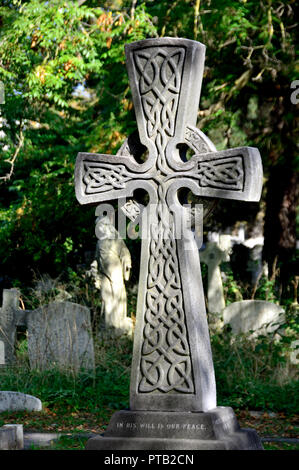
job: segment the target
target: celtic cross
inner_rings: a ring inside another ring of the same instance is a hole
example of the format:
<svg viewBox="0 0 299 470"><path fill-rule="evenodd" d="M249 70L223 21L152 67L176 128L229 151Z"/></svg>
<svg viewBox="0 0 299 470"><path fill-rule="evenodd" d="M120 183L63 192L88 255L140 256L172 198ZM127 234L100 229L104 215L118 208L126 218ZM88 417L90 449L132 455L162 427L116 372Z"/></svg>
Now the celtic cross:
<svg viewBox="0 0 299 470"><path fill-rule="evenodd" d="M184 218L184 208L179 201L178 192L181 188L187 188L202 199L220 198L247 201L258 201L261 193L262 179L262 169L259 151L255 148L243 147L217 152L211 141L195 127L204 65L205 46L195 41L173 38L161 38L140 41L126 45L126 59L138 128L138 136L129 137L115 156L99 154L78 153L75 174L76 195L80 204L93 204L105 201L133 197L134 191L142 187L149 195L149 203L143 211L143 218L147 215L149 236L142 240L141 261L131 378L130 410L191 411L206 411L216 406L216 390L213 365L205 307L198 250L191 227L180 237L176 236L177 218ZM182 149L188 146L195 154L188 160L182 157ZM146 149L148 153L146 160L139 159Z"/></svg>

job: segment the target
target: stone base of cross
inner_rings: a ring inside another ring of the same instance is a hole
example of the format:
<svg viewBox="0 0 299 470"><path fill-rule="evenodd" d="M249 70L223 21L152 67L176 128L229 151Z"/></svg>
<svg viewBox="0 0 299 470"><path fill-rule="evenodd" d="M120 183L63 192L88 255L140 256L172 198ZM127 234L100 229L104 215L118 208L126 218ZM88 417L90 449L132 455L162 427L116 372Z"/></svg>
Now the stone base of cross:
<svg viewBox="0 0 299 470"><path fill-rule="evenodd" d="M197 42L185 39L164 38L143 40L126 45L126 59L138 128L138 136L128 138L116 156L98 154L78 153L75 174L76 195L80 204L90 204L133 197L136 190L141 188L148 192L149 202L142 212L142 227L146 226L146 236L142 241L140 272L134 345L131 374L130 410L117 412L112 418L104 437L88 440L87 449L195 449L262 448L255 432L240 431L232 409L216 407L216 389L214 371L204 299L198 250L192 230L184 222L188 217L188 211L180 204L179 193L182 188L190 190L208 205L216 198L253 201L259 201L262 185L262 169L260 155L257 149L248 147L235 148L218 152L211 141L195 127L204 65L205 46ZM194 154L188 161L185 157L187 147L193 150ZM147 149L147 160L140 158Z"/></svg>

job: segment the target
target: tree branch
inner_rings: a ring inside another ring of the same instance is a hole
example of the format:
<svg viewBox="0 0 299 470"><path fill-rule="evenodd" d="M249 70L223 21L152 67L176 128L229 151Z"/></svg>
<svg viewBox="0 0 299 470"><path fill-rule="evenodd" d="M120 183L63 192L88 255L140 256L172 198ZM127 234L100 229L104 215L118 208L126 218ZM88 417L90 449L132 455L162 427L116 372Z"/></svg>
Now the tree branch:
<svg viewBox="0 0 299 470"><path fill-rule="evenodd" d="M196 0L194 7L194 37L195 41L197 39L198 29L199 9L200 11L200 0Z"/></svg>
<svg viewBox="0 0 299 470"><path fill-rule="evenodd" d="M135 11L137 2L137 0L133 0L132 3L130 15L131 15L131 20L135 19L134 18Z"/></svg>
<svg viewBox="0 0 299 470"><path fill-rule="evenodd" d="M20 125L20 132L18 138L18 144L13 155L11 159L4 160L10 164L10 171L4 176L0 177L0 181L1 180L5 182L10 180L14 170L14 165L18 155L22 147L23 147L24 141L23 126L21 122Z"/></svg>

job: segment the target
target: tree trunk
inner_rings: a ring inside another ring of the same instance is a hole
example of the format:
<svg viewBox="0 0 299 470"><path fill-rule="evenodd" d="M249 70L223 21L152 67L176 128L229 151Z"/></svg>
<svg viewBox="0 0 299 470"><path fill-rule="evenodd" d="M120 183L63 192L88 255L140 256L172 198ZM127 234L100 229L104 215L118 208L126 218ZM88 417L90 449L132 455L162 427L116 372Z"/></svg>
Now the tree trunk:
<svg viewBox="0 0 299 470"><path fill-rule="evenodd" d="M298 180L297 173L292 169L279 164L273 167L269 176L266 200L266 211L264 232L265 240L263 255L268 264L270 277L274 274L273 270L275 258L277 258L277 264L280 268L279 278L283 284L287 283L294 274L293 270L295 267L293 258L294 258L296 247L296 205L298 197Z"/></svg>

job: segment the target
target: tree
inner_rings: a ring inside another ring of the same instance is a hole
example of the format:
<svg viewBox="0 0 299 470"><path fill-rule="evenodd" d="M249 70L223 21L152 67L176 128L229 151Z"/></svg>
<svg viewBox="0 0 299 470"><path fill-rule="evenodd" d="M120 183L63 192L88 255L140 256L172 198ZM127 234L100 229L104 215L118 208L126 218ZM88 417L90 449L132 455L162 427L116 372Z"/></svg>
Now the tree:
<svg viewBox="0 0 299 470"><path fill-rule="evenodd" d="M127 99L128 87L124 63L124 43L156 34L149 17L141 8L136 8L133 13L90 6L78 2L58 0L46 1L31 0L26 2L9 2L0 8L1 25L0 32L0 78L5 86L5 104L1 106L2 131L4 136L1 145L0 168L0 206L1 242L0 253L3 271L14 277L28 277L28 267L57 274L66 267L67 263L74 263L93 242L93 233L86 228L92 225L92 209L83 215L75 199L73 183L74 161L78 151L110 150L121 141L121 133L132 107Z"/></svg>

